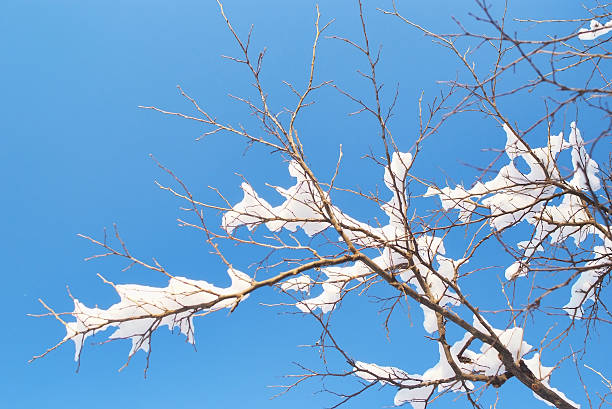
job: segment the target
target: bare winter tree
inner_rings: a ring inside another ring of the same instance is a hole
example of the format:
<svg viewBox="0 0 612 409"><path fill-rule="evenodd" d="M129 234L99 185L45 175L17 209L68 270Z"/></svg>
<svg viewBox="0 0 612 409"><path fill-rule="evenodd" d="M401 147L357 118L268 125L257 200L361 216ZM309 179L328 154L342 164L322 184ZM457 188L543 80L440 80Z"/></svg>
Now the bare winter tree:
<svg viewBox="0 0 612 409"><path fill-rule="evenodd" d="M377 69L382 54L370 42L362 3L356 5L361 21L361 38L326 37L358 50L369 69L360 73L369 83L368 95L343 89L334 82L317 80L317 47L328 29L317 12L310 66L304 87L287 84L296 97L290 110L271 106L260 79L264 53L250 50L250 35L240 38L220 4L220 10L239 49L239 56L229 58L249 70L258 98L239 98L257 117L262 128L251 130L221 120L181 89L181 94L193 105L193 113L172 112L153 107L144 107L201 123L207 136L223 132L269 149L286 165L295 182L291 187L272 187L285 201L274 207L245 180L242 184L243 200L231 204L220 191L217 204L199 201L177 175L160 165L175 180L174 186L158 186L184 201L193 218L179 220L180 224L199 230L225 265L232 284L226 288L172 274L154 260L149 262L132 254L115 229L113 237L84 237L103 250L93 257L115 256L169 277L166 288L108 283L117 291L121 301L105 309L88 307L75 298L73 312L59 313L42 301L49 315L66 327L66 336L36 360L71 340L76 344L75 360L79 360L85 338L114 327L109 339L131 339L132 345L128 360L140 349L148 353L152 334L161 326L176 327L193 343L195 318L223 309L233 310L253 292L270 286L286 294L289 305L319 322L322 332L316 348L341 357L346 366L333 370L304 370L287 389L311 378L344 377L358 381L359 387L351 392L337 392L337 406L377 384L396 388L395 405L409 403L416 409L425 408L440 395L452 393L481 408L486 390L504 387L512 377L545 403L560 408L577 408L580 397L568 396L551 384L551 373L563 366L575 367L577 384L585 370L597 373L605 383L596 394L585 384L586 400L592 408L607 404L612 389L605 368L583 366L593 329L611 324L606 293L612 267L612 214L609 146L610 126L608 63L612 57L608 49L612 21L605 5L596 5L574 20L521 20L508 17L508 5L496 12L479 0L471 20L458 22L454 34L438 34L404 16L395 4L379 12L404 29L416 30L456 57L459 73L452 72L439 97L418 103L418 128L410 150L402 152L389 124L398 94L384 96ZM300 137L296 125L318 89L333 87L378 125L379 141L370 159L378 163L386 191L372 193L335 183L342 170L342 149L331 178L321 176L307 161L308 146ZM381 287L387 289L383 312L387 319L402 305L419 305L423 312L423 327L412 328L438 346L439 355L431 357L431 368L418 375L398 368L363 362L335 339L329 324L346 296L367 296ZM490 164L472 164L481 174L469 184L438 185L412 171L426 139L445 137L444 124L455 116L475 112L496 126L506 146ZM233 267L245 261L228 259L223 253L223 242L269 250L267 259L248 272ZM480 277L493 274L477 262L491 251L510 254L516 261L502 268L504 279L497 288L479 286ZM530 123L519 123L508 114L507 103L534 94L543 95L540 117ZM339 208L334 195L351 193L355 201L372 202L381 210L365 221L352 217L348 208ZM601 120L589 124L586 141L575 122L566 117L593 110ZM556 315L557 325L545 330L545 336L531 337L527 329L536 320ZM484 291L498 294L506 306L500 309L477 296ZM444 243L461 242L461 252L447 256ZM583 346L570 350L567 339L584 336ZM516 33L540 33L534 27L556 35L525 37Z"/></svg>

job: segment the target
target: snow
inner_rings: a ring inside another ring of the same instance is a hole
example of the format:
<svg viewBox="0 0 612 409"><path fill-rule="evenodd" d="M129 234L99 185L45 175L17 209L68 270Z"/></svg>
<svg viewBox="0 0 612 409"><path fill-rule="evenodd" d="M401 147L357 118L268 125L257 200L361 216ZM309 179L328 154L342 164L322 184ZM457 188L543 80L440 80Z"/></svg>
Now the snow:
<svg viewBox="0 0 612 409"><path fill-rule="evenodd" d="M536 252L542 251L544 242L559 244L572 237L576 246L590 237L604 242L592 250L596 260L585 263L586 268L573 283L569 302L563 307L569 316L581 319L585 301L594 299L594 287L610 262L612 242L586 224L590 218L579 196L568 193L560 194L559 184L580 191L594 192L601 188L598 165L589 155L580 132L572 122L568 142L561 133L549 137L545 147L531 148L504 123L506 162L491 180L477 183L468 189L463 186L429 187L423 196L436 196L445 212L457 211L459 222L469 223L477 212L489 212L489 227L497 233L525 222L533 227L530 239L515 244L523 255L504 270L506 281L529 275L529 262ZM421 233L407 240L404 222L406 215L406 180L414 159L410 153L394 152L384 171L383 180L392 197L380 207L389 220L384 224L373 226L355 219L335 206L324 206L330 197L311 180L298 162L290 160L287 171L296 181L291 187L273 187L284 201L275 207L260 196L248 182L241 183L243 198L222 216L221 227L230 235L237 235L242 225L251 231L262 226L275 234L285 230L292 233L299 230L311 237L331 228L330 213L342 226L351 241L365 250L378 254L371 260L382 270L395 273L398 278L441 307L451 310L462 303L451 287L467 259L447 257L443 238L431 233ZM66 323L66 338L75 341L77 361L85 339L97 332L115 328L109 339L131 339L130 357L140 350L149 351L151 334L161 326L176 328L193 344L194 338L193 314L233 307L249 295L245 293L253 283L251 276L229 267L230 286L221 288L204 281L173 276L165 288L129 284L113 285L120 298L119 302L106 309L87 307L78 300L74 300L73 322ZM474 388L473 383L454 381L455 373L447 360L443 345L438 341L439 361L421 374L410 374L398 368L359 361L354 363L354 375L368 382L401 385L394 399L395 406L410 402L414 409L424 409L426 400L435 389L432 385L417 387L422 382L438 382L437 391L465 392ZM282 291L294 291L298 299L294 306L303 313L319 312L327 314L337 307L352 280L363 280L374 272L361 261L320 268L321 278L316 281L306 273L290 277L280 284ZM466 347L473 336L467 332L450 346L450 354L461 371L492 376L503 374L505 370L498 351L485 343L477 351ZM542 367L539 354L533 354L531 345L524 341L524 329L519 327L496 329L487 324L517 362L522 359L547 387L553 367ZM422 304L423 328L430 335L439 330L435 312ZM573 170L569 176L562 176L557 166L559 154L569 150ZM473 326L484 334L489 332L478 318L474 317ZM529 169L526 173L516 167L517 160L524 161Z"/></svg>
<svg viewBox="0 0 612 409"><path fill-rule="evenodd" d="M564 393L559 390L555 388L550 386L549 381L554 367L546 367L541 364L540 357L540 353L535 353L533 357L529 359L524 360L525 364L534 374L541 382L542 384L556 393L563 399L567 402L575 407L575 408L580 409L581 405L569 399ZM537 394L533 393L533 396L537 399L543 402L549 406L554 407L554 405L547 401L539 397Z"/></svg>
<svg viewBox="0 0 612 409"><path fill-rule="evenodd" d="M414 409L425 409L425 401L430 394L433 386L410 389L407 387L419 385L423 380L421 375L415 374L408 374L400 369L388 366L380 366L375 364L358 361L353 365L356 371L354 375L369 382L379 382L383 384L391 382L395 384L400 384L405 387L397 392L394 399L394 404L397 406L410 402Z"/></svg>
<svg viewBox="0 0 612 409"><path fill-rule="evenodd" d="M568 303L563 307L569 316L576 319L582 318L584 313L584 303L589 300L595 301L595 285L603 274L609 270L612 262L611 256L612 252L612 241L606 238L604 238L604 245L594 247L595 258L585 264L586 270L582 272L572 286L571 291L571 297Z"/></svg>
<svg viewBox="0 0 612 409"><path fill-rule="evenodd" d="M442 382L454 378L455 373L446 358L443 346L439 343L439 360L436 365L428 369L422 374L410 374L398 368L357 361L354 365L356 371L354 375L370 382L379 382L384 385L390 382L402 385L396 394L393 403L398 406L409 402L414 409L425 409L425 401L433 391L434 386L414 387L422 382L432 382L439 381L438 392L450 391L459 393L474 389L472 382L467 381L463 383L456 381ZM505 369L499 357L499 353L489 345L482 345L479 352L466 348L466 344L470 341L471 334L466 332L463 337L450 346L450 353L457 366L465 373L479 373L492 376L504 374ZM549 385L550 376L554 368L542 366L540 354L536 353L530 358L526 360L526 355L532 353L532 346L525 342L523 329L519 327L514 327L504 330L491 327L501 342L510 352L516 362L522 359L528 367L541 382L579 409L580 406L566 398L564 394ZM473 327L486 333L485 327L474 317ZM461 351L464 359L460 360L458 355Z"/></svg>
<svg viewBox="0 0 612 409"><path fill-rule="evenodd" d="M595 192L601 189L598 164L589 156L580 131L572 121L568 140L564 140L563 133L550 135L547 146L536 148L528 148L507 124L502 125L506 138L505 150L508 161L492 180L484 183L478 182L469 190L462 186L438 188L430 187L424 196L438 196L443 210L459 210L458 221L470 221L478 203L489 209L491 217L489 221L492 229L498 231L513 227L524 221L534 227L529 240L517 242L517 247L524 255L505 269L505 278L509 280L528 275L530 258L538 251L543 251L543 244L548 240L552 244L560 244L571 237L577 247L591 235L604 241L603 236L588 223L591 219L580 196L569 193L563 194L559 204L554 199L561 189L551 182L565 183L571 189L583 192ZM610 262L610 251L601 246L593 248L593 255L603 261L586 263L585 267L592 267L579 275L571 290L571 301L564 307L570 316L579 319L582 315L582 302L593 299L593 286L602 272L597 267L598 263ZM557 164L560 152L570 150L572 172L568 181L561 176ZM526 174L517 169L513 161L519 158L524 160L530 170Z"/></svg>
<svg viewBox="0 0 612 409"><path fill-rule="evenodd" d="M308 275L302 274L297 277L295 277L288 279L281 284L282 290L287 291L291 290L296 291L310 293L310 289L314 283L312 279Z"/></svg>
<svg viewBox="0 0 612 409"><path fill-rule="evenodd" d="M578 189L585 190L598 191L601 187L599 179L596 175L598 172L598 166L596 162L590 158L584 146L585 144L580 132L576 127L575 123L571 122L571 132L569 138L569 144L573 148L571 153L572 163L574 170L574 176L570 184L574 186Z"/></svg>
<svg viewBox="0 0 612 409"><path fill-rule="evenodd" d="M587 40L585 41L594 40L597 38L606 34L612 30L612 19L603 25L596 20L591 20L590 23L589 29L581 28L579 31L578 39L583 40Z"/></svg>
<svg viewBox="0 0 612 409"><path fill-rule="evenodd" d="M442 238L424 234L416 238L416 254L410 261L403 255L389 248L389 243L401 244L400 240L405 236L402 213L407 209L401 210L401 195L405 195L405 179L412 164L413 157L410 153L394 152L391 156L391 163L385 168L383 181L392 194L391 200L380 206L389 218L388 224L374 227L359 221L334 206L331 209L336 219L345 226L348 237L359 245L380 250L381 254L372 260L382 269L389 270L412 261L425 278L442 305L457 304L456 299L429 266L435 262L439 263L443 274L448 275L447 280L454 274L453 260L446 258L435 258L445 252ZM270 231L275 232L285 229L295 233L299 227L310 237L332 227L323 209L323 200L328 198L320 195L314 184L296 161L290 161L288 168L289 174L296 179L296 184L288 188L274 187L285 200L281 205L274 207L259 196L249 184L243 183L241 187L244 193L243 199L223 215L222 226L228 233L233 234L238 227L245 226L250 230L264 224ZM310 293L312 287L318 287L321 291L318 295L296 303L296 307L303 312L310 312L320 309L324 314L333 310L342 297L342 291L350 281L372 273L363 263L358 262L345 266L334 266L320 269L327 279L318 284L312 283L306 278L292 278L280 287L285 290L293 290ZM429 333L435 331L435 315L425 308L426 323L424 324ZM420 293L424 293L409 270L404 270L399 274L402 279L414 285Z"/></svg>
<svg viewBox="0 0 612 409"><path fill-rule="evenodd" d="M79 359L84 340L95 333L111 328L117 328L108 339L131 339L132 345L129 355L131 356L140 349L148 353L151 333L160 326L167 326L171 330L177 326L190 343L194 343L192 317L195 312L212 311L235 306L236 298L224 298L215 303L218 298L241 293L251 286L252 280L249 276L237 270L230 268L227 273L231 280L231 286L222 289L202 280L193 280L182 277L172 277L167 287L163 288L138 285L113 285L121 300L107 309L88 308L77 299L74 300L74 310L72 314L76 321L67 323L65 339L73 340L76 348L75 360ZM211 304L208 308L201 307L206 304Z"/></svg>

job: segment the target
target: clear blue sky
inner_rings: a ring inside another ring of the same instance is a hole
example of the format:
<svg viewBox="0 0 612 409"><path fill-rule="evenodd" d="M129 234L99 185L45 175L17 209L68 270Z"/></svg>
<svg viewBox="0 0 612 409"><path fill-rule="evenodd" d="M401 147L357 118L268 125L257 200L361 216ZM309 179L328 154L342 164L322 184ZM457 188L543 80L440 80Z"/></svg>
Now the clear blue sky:
<svg viewBox="0 0 612 409"><path fill-rule="evenodd" d="M83 262L97 250L75 234L84 233L100 237L103 228L117 223L133 252L146 259L157 257L172 273L225 284L225 272L196 232L177 228L180 203L154 186L153 180L170 182L148 157L149 152L181 176L201 199L215 200L205 186L220 187L233 203L241 198L239 172L261 188L266 181L287 186L290 182L281 158L257 148L244 155L244 141L222 134L194 142L203 130L195 124L136 108L141 104L188 111L190 106L176 92L177 83L218 116L236 124L254 125L247 109L228 98L227 94L248 95L250 81L244 68L221 58L221 54L236 55L237 49L213 1L63 1L5 0L0 6L0 69L1 75L0 168L3 178L1 199L3 280L5 292L0 301L3 314L0 361L4 376L0 386L0 408L134 408L317 408L336 401L327 394L312 394L322 386L314 381L276 400L268 399L279 391L266 387L289 382L282 375L299 372L293 361L315 366L319 361L313 351L297 346L313 342L319 334L312 319L258 304L282 299L270 289L253 296L228 319L225 312L199 320L196 325L197 352L181 337L162 330L153 340L153 354L148 378L143 380L144 354L138 354L127 369L117 374L129 351L128 341L85 347L79 373L75 373L71 344L30 365L26 361L64 337L64 329L51 319L28 318L27 313L40 313L39 296L60 311L72 308L65 286L87 305L116 303L115 293L95 276L97 272L114 281L164 285L164 278L136 269L121 273L122 264L111 260ZM227 0L224 7L241 34L254 24L254 48L269 47L262 78L277 109L294 102L281 81L304 84L313 31L314 1ZM394 126L402 148L409 149L416 131L416 101L421 91L432 97L438 90L435 81L455 77L455 61L419 33L366 5L373 43L384 42L381 76L389 86L400 82L401 97ZM321 92L315 107L299 126L311 164L320 174L330 175L340 142L348 165L342 176L346 184L359 172L359 183L369 188L382 181L380 172L360 156L378 148L375 127L364 119L346 117L354 107L332 90ZM417 374L435 363L435 348L424 341L419 318L395 321L390 342L385 338L376 306L366 300L347 300L335 326L357 360L397 366ZM460 181L466 171L458 161L486 163L481 148L504 146L504 134L492 122L469 119L454 121L423 155L420 173L443 181L442 167ZM320 51L321 80L332 79L345 88L370 92L354 71L365 66L355 53L335 40L323 40ZM437 30L451 30L451 15L466 19L472 2L434 1L398 3L411 18ZM319 4L323 20L336 19L328 33L357 38L359 27L355 1L324 0ZM510 9L513 16L536 18L584 17L577 1L519 1ZM387 388L381 392L371 391L348 405L355 409L391 406L394 391ZM253 260L243 252L228 247L234 265L245 271ZM522 104L507 109L519 121L531 112ZM574 386L574 400L584 401L574 378L552 380ZM600 368L611 368L608 355L596 350ZM353 214L366 215L369 209L356 207ZM416 357L410 350L433 349ZM546 407L532 400L533 407Z"/></svg>

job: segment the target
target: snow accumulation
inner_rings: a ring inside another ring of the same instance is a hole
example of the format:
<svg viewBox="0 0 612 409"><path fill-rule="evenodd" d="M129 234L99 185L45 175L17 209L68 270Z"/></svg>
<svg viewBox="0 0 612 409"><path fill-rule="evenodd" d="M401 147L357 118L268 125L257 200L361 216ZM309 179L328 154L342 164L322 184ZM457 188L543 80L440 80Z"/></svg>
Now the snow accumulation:
<svg viewBox="0 0 612 409"><path fill-rule="evenodd" d="M583 224L589 217L579 197L571 192L598 191L601 187L598 165L589 155L579 129L572 123L569 139L565 140L563 134L551 135L546 146L532 149L505 124L507 162L490 181L477 183L469 189L458 184L455 188L431 186L423 196L436 196L445 211L458 211L458 221L468 224L475 216L487 214L491 229L500 232L524 221L533 227L530 240L516 243L523 257L505 269L508 281L528 274L530 258L548 241L559 244L572 237L576 246L590 236L603 242L594 248L594 258L572 286L570 299L564 308L571 317L582 318L584 301L593 299L593 285L609 261L612 243L589 224ZM400 280L414 287L419 294L426 294L408 265L417 270L425 281L428 293L439 306L451 308L460 304L455 292L449 288L466 260L446 257L443 239L432 234L422 234L407 241L403 220L406 188L405 183L413 158L411 154L394 152L382 179L393 197L381 207L389 219L386 224L373 226L354 219L335 206L324 208L327 193L319 189L296 160L289 163L288 170L296 183L288 188L274 187L285 200L276 207L264 199L246 182L242 184L243 198L223 215L221 226L230 235L242 226L252 230L262 225L272 232L302 230L307 236L313 236L331 227L329 211L356 245L380 254L372 259L381 269L398 271ZM75 359L78 359L84 340L95 332L116 328L110 338L132 339L130 356L139 350L148 351L151 333L160 326L177 327L193 343L193 313L232 308L254 281L248 275L231 268L227 271L232 283L229 287L219 288L207 282L173 276L166 288L131 285L113 285L121 300L107 309L89 308L75 299L74 322L67 323L66 339L72 339L76 345ZM396 406L410 401L414 409L424 409L426 399L436 386L439 391L465 391L474 388L470 382L457 382L440 344L440 361L422 374L410 375L400 369L357 361L354 365L354 375L368 382L392 383L400 388L394 399ZM307 273L292 277L281 283L282 290L301 292L306 298L294 304L302 312L320 311L326 314L335 308L350 281L364 279L372 273L368 265L358 262L321 268L322 281L315 281ZM467 333L451 346L451 355L463 372L490 375L503 374L504 368L497 351L485 344L477 352L467 347L471 336ZM523 328L493 329L516 360L521 359L547 385L553 368L542 366L539 355L523 340ZM560 153L570 150L573 174L569 180L561 175L557 163ZM438 330L435 312L423 306L424 314L423 328L430 334ZM524 172L516 167L516 160L524 161L530 171ZM485 333L485 327L474 317L474 326ZM600 30L595 33L583 33L581 38L604 32ZM398 250L408 242L409 251ZM566 193L560 194L560 187L566 187Z"/></svg>
<svg viewBox="0 0 612 409"><path fill-rule="evenodd" d="M589 29L582 28L579 31L578 39L583 40L594 40L597 38L606 34L612 30L612 19L603 25L596 20L591 20Z"/></svg>
<svg viewBox="0 0 612 409"><path fill-rule="evenodd" d="M210 310L231 308L237 300L226 296L236 294L248 288L253 283L249 276L235 269L229 269L228 274L231 280L231 285L223 289L206 282L179 277L172 277L167 287L162 288L131 284L114 286L121 300L107 309L89 308L76 299L74 301L75 308L72 314L77 320L66 324L67 333L64 339L72 339L76 345L75 360L79 359L82 347L86 338L97 332L112 328L117 328L108 339L132 339L131 356L139 350L149 351L150 335L156 329L165 325L172 330L175 326L185 335L190 343L194 343L192 315L196 306L212 303ZM215 303L221 296L222 300ZM177 312L166 315L173 311Z"/></svg>
<svg viewBox="0 0 612 409"><path fill-rule="evenodd" d="M572 193L563 194L559 205L553 204L560 191L559 185L565 184L576 192L595 192L601 189L601 183L597 175L599 171L598 165L588 154L581 133L572 121L569 140L565 140L562 133L550 136L547 146L539 148L531 148L519 139L508 125L503 125L507 138L505 149L508 162L491 181L484 183L478 182L469 190L458 184L454 189L430 187L425 195L438 196L444 210L458 210L460 221L469 221L478 207L488 209L491 215L490 224L494 230L501 231L525 221L535 227L530 240L518 242L517 247L523 252L523 259L512 264L505 271L506 280L510 280L528 273L529 259L538 251L542 251L546 240L553 244L561 243L572 237L576 246L584 242L588 236L593 235L605 244L593 249L596 261L587 263L585 267L594 267L582 273L571 290L571 299L564 309L572 316L579 319L582 315L582 305L585 300L593 298L592 286L598 278L601 270L596 269L597 265L610 264L610 241L590 224L585 224L590 218L579 196ZM559 173L557 162L559 154L565 150L571 150L572 179L565 182ZM525 174L516 167L514 160L521 157L531 170Z"/></svg>
<svg viewBox="0 0 612 409"><path fill-rule="evenodd" d="M357 361L354 365L355 371L354 375L368 382L380 382L384 384L391 383L400 387L394 398L394 404L398 406L409 402L414 409L425 409L426 400L432 393L437 386L438 392L450 391L457 392L473 391L474 385L468 381L463 382L454 380L455 374L448 362L441 344L438 349L440 358L438 363L421 374L408 374L403 370L393 367L387 367ZM474 351L466 347L471 335L467 332L463 337L452 345L450 350L453 360L464 373L477 373L485 375L502 375L505 371L504 366L500 360L498 352L488 345L482 345L479 352ZM523 329L519 327L515 327L505 330L493 329L500 341L511 353L517 362L521 358L530 370L541 380L542 384L558 394L568 402L579 409L580 405L568 399L563 393L549 385L549 379L554 367L546 367L541 364L539 353L533 353L533 347L523 340ZM473 326L482 331L487 331L475 317ZM523 358L530 353L534 354L530 359ZM534 393L535 398L542 399ZM462 360L458 358L460 352ZM550 406L549 402L542 400Z"/></svg>

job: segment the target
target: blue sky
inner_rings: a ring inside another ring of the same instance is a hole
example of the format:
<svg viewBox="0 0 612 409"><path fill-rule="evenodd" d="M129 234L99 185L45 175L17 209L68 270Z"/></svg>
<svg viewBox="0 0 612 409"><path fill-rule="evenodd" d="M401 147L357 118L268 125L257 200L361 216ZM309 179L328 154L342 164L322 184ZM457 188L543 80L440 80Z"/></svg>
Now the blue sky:
<svg viewBox="0 0 612 409"><path fill-rule="evenodd" d="M240 173L261 189L266 182L283 185L291 183L283 159L257 147L246 153L244 141L220 134L194 142L203 130L196 124L137 108L140 104L187 111L190 105L177 94L178 84L219 117L236 124L255 125L247 109L226 96L252 94L245 68L222 59L220 54L235 55L237 50L214 1L4 1L0 7L2 93L0 131L0 169L4 175L1 211L4 230L2 252L5 293L0 302L5 315L0 362L6 376L0 387L2 408L236 408L310 408L327 406L335 398L320 392L321 384L314 381L280 398L269 400L277 391L266 386L286 383L282 376L300 370L291 362L318 365L317 354L298 345L311 343L318 335L317 326L311 319L258 304L282 300L271 289L255 294L228 319L225 311L199 320L196 329L197 352L179 336L161 330L153 341L153 353L148 378L143 379L144 355L138 353L128 368L117 374L129 351L128 341L86 346L78 374L69 345L30 365L26 361L64 337L64 330L54 320L30 318L25 314L42 312L38 297L62 311L72 308L66 288L88 305L116 303L114 292L96 277L97 272L114 281L164 285L165 279L143 270L120 271L124 264L112 260L83 262L97 250L75 234L82 233L100 237L104 228L116 223L133 252L146 259L156 257L175 274L224 283L226 273L195 231L177 228L180 202L156 188L153 181L171 182L149 157L150 153L180 176L204 200L216 199L206 186L220 187L232 203L240 199ZM272 104L279 108L294 101L281 80L303 85L312 41L315 3L310 1L233 1L225 2L226 11L242 35L254 24L253 49L268 47L263 74ZM455 60L417 32L375 11L373 3L366 6L373 43L384 43L380 75L389 86L400 82L400 99L394 124L402 149L411 148L415 134L417 98L423 89L426 97L438 93L436 81L452 78L457 70ZM374 123L346 115L355 108L336 92L324 90L300 126L310 164L322 174L330 175L342 142L347 166L340 178L348 185L359 174L359 183L369 188L382 181L379 169L359 157L378 147ZM418 317L411 326L402 320L392 323L391 341L386 340L376 306L365 300L347 300L337 319L337 330L358 359L423 371L433 363L427 355L408 352L432 347L423 338ZM468 117L453 121L423 154L419 172L442 182L441 167L458 180L471 175L458 161L485 163L489 157L480 148L504 146L503 133L492 122ZM354 70L365 68L364 61L339 41L323 40L320 51L320 80L333 79L342 87L364 93L370 92ZM452 29L451 15L467 19L472 2L399 2L411 18L437 30ZM319 4L323 20L336 19L328 33L357 38L359 27L355 1L323 1ZM510 10L516 17L549 18L553 4L556 18L583 17L579 3L551 1L518 1ZM385 389L357 399L347 407L384 407L392 404L393 390ZM235 264L246 271L253 257L230 246L226 249ZM506 108L516 120L529 119L532 112L519 102ZM594 348L601 368L611 367L607 354ZM366 216L370 208L355 206L353 214ZM571 377L560 383L574 384ZM519 391L514 399L527 397Z"/></svg>

